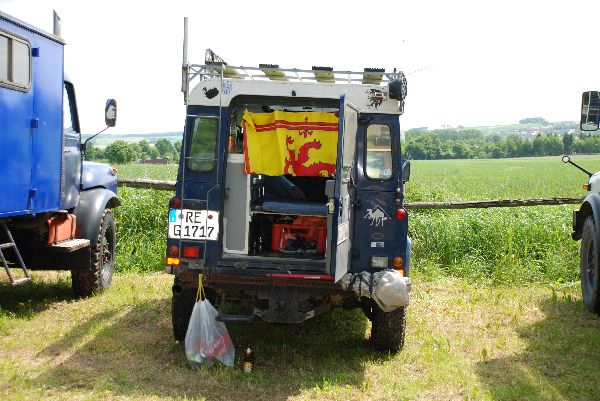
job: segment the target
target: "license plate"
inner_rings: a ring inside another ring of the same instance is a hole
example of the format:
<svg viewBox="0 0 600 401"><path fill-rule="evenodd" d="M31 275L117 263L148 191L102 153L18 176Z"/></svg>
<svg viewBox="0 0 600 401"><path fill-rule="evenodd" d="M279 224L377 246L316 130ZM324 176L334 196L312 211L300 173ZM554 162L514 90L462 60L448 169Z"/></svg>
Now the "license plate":
<svg viewBox="0 0 600 401"><path fill-rule="evenodd" d="M219 226L219 213L215 211L181 209L170 209L169 216L169 229L168 234L169 238L200 240L218 240Z"/></svg>

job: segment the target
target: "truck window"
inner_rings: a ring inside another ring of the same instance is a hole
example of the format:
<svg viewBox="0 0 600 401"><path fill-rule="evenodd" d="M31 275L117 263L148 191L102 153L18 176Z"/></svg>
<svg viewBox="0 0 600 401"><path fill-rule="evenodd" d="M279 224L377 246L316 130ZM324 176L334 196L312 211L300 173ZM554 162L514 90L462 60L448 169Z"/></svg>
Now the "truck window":
<svg viewBox="0 0 600 401"><path fill-rule="evenodd" d="M188 168L193 171L200 172L207 172L212 170L215 164L218 127L218 119L213 117L196 117L194 123L189 156L188 161Z"/></svg>
<svg viewBox="0 0 600 401"><path fill-rule="evenodd" d="M63 132L66 133L74 132L72 115L71 111L70 100L67 88L64 86L63 93Z"/></svg>
<svg viewBox="0 0 600 401"><path fill-rule="evenodd" d="M393 168L391 132L389 126L380 124L372 124L367 127L366 144L366 175L369 179L378 180L386 180L392 178Z"/></svg>
<svg viewBox="0 0 600 401"><path fill-rule="evenodd" d="M9 61L8 52L8 38L4 36L0 35L0 81L8 81L8 59Z"/></svg>
<svg viewBox="0 0 600 401"><path fill-rule="evenodd" d="M30 45L24 41L4 34L0 34L0 84L22 90L26 90L30 87L31 73L31 54Z"/></svg>

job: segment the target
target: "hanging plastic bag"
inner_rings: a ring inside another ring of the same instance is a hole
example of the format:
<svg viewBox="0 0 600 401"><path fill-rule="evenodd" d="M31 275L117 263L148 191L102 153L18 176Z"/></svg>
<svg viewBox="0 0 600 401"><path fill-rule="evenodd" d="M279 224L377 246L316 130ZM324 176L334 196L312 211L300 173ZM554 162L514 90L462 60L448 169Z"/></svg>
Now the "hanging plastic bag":
<svg viewBox="0 0 600 401"><path fill-rule="evenodd" d="M227 366L234 366L235 350L227 329L224 323L214 320L219 313L210 302L206 299L202 283L202 277L200 274L198 292L197 296L188 327L185 340L185 348L187 359L192 366L201 366L208 367L212 365L215 359L219 360Z"/></svg>

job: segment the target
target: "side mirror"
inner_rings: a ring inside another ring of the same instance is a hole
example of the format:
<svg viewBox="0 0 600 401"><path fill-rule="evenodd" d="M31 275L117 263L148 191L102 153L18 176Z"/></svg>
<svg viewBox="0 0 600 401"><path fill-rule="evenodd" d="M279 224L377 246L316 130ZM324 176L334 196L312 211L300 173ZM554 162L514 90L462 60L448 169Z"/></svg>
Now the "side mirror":
<svg viewBox="0 0 600 401"><path fill-rule="evenodd" d="M105 112L105 122L108 127L113 127L116 125L117 115L117 104L115 99L109 99L106 101Z"/></svg>
<svg viewBox="0 0 600 401"><path fill-rule="evenodd" d="M600 93L597 91L587 91L582 94L581 116L580 125L580 129L583 131L594 131L598 130L599 126L600 116Z"/></svg>
<svg viewBox="0 0 600 401"><path fill-rule="evenodd" d="M402 182L405 183L409 181L410 177L410 160L407 159L403 162L402 167Z"/></svg>

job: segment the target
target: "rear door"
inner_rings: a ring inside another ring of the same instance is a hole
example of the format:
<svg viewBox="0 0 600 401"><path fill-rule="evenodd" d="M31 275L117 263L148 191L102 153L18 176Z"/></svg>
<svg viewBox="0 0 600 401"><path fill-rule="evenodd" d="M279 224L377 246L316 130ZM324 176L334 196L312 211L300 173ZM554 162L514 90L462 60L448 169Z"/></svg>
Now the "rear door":
<svg viewBox="0 0 600 401"><path fill-rule="evenodd" d="M334 275L336 283L348 271L351 262L354 214L353 210L354 194L354 184L356 180L356 137L358 122L358 110L347 102L344 95L340 99L339 124L336 167L335 182L330 181L329 186L334 185L332 195L330 191L328 222L329 242L326 254L328 270L330 274Z"/></svg>

